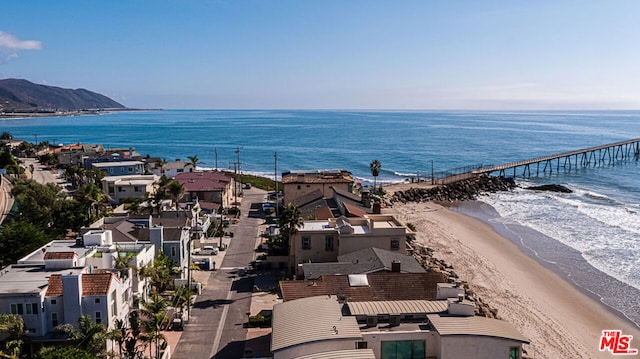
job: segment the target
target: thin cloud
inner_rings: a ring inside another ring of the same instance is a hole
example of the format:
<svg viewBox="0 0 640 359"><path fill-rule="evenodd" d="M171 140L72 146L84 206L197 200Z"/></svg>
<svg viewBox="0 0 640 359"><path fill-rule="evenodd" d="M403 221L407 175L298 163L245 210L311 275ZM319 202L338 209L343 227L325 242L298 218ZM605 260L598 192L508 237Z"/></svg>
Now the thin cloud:
<svg viewBox="0 0 640 359"><path fill-rule="evenodd" d="M17 38L13 35L5 32L0 31L0 64L7 63L10 59L18 57L18 52L28 50L42 50L42 44L40 41L32 40L21 40Z"/></svg>

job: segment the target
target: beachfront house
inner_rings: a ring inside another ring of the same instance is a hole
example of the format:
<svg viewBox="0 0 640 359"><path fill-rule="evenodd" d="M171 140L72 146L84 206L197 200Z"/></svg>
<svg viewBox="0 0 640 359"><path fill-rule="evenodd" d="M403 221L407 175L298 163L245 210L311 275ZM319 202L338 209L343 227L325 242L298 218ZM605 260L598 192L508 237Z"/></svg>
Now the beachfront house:
<svg viewBox="0 0 640 359"><path fill-rule="evenodd" d="M403 254L396 251L389 251L374 247L370 247L346 254L338 256L338 262L319 262L303 263L302 267L305 280L317 279L324 275L355 274L364 274L380 272L417 273L424 273L426 269L411 255Z"/></svg>
<svg viewBox="0 0 640 359"><path fill-rule="evenodd" d="M306 219L313 218L317 220L327 220L330 218L337 218L341 216L352 217L361 217L368 214L380 214L380 206L374 206L372 209L369 191L365 192L360 196L337 187L330 187L331 197L325 197L323 190L317 189L297 198L292 202L299 210L302 218Z"/></svg>
<svg viewBox="0 0 640 359"><path fill-rule="evenodd" d="M156 162L154 166L150 169L152 173L158 176L162 176L163 175L170 178L175 178L179 174L193 171L193 165L189 162L178 159L171 162L166 162L160 161Z"/></svg>
<svg viewBox="0 0 640 359"><path fill-rule="evenodd" d="M183 201L190 202L198 201L203 210L214 212L220 206L225 208L229 208L233 202L234 198L233 190L234 186L234 181L232 177L224 172L214 171L199 171L195 172L185 172L177 174L175 178L184 188L184 192Z"/></svg>
<svg viewBox="0 0 640 359"><path fill-rule="evenodd" d="M119 204L126 199L144 199L147 195L151 196L155 194L159 177L154 175L129 175L125 176L107 176L102 179L102 191L109 196L109 202L113 204Z"/></svg>
<svg viewBox="0 0 640 359"><path fill-rule="evenodd" d="M144 162L140 161L110 161L106 162L97 162L91 163L92 169L102 171L108 176L120 176L143 175L145 172L145 167Z"/></svg>
<svg viewBox="0 0 640 359"><path fill-rule="evenodd" d="M353 175L349 171L342 169L335 170L296 171L282 172L283 196L283 204L286 205L290 203L294 203L299 198L317 190L321 192L323 197L330 198L333 196L333 188L352 193L354 181Z"/></svg>
<svg viewBox="0 0 640 359"><path fill-rule="evenodd" d="M84 158L96 156L104 152L104 147L100 144L87 144L78 143L56 147L48 152L56 155L60 166L64 168L72 165L80 168L84 168Z"/></svg>
<svg viewBox="0 0 640 359"><path fill-rule="evenodd" d="M413 236L413 232L392 215L366 215L362 217L350 217L330 218L324 221L305 221L290 243L290 262L295 266L294 271L298 276L303 274L302 263L337 262L339 256L354 252L371 247L378 248L406 255L407 251L406 240Z"/></svg>
<svg viewBox="0 0 640 359"><path fill-rule="evenodd" d="M271 348L274 359L343 357L384 359L401 358L457 359L462 358L477 359L522 358L522 345L530 342L510 324L501 320L473 316L473 304L461 299L451 298L444 300L408 300L374 301L341 300L337 295L320 295L276 304L273 309Z"/></svg>

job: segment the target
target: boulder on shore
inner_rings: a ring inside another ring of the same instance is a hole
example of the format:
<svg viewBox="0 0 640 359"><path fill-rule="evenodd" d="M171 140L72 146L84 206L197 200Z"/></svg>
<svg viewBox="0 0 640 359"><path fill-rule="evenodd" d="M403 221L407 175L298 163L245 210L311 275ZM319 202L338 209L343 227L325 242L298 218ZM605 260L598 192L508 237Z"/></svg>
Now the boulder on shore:
<svg viewBox="0 0 640 359"><path fill-rule="evenodd" d="M574 192L570 189L564 186L557 184L550 184L546 185L534 186L524 188L528 190L545 191L564 193L570 193Z"/></svg>

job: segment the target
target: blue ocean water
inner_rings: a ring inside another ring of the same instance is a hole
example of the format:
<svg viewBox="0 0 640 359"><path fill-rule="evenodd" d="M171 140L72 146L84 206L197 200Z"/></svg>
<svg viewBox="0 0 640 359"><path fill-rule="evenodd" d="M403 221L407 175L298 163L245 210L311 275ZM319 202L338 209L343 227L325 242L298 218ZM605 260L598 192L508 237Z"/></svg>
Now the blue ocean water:
<svg viewBox="0 0 640 359"><path fill-rule="evenodd" d="M232 169L239 149L242 172L273 176L276 151L278 172L301 169L323 169L346 168L366 184L373 181L368 164L374 159L380 160L383 168L377 182L401 182L408 178L470 165L491 165L511 162L636 138L640 137L640 111L548 112L392 111L301 111L271 110L205 111L174 110L170 111L128 112L89 116L0 120L0 132L9 131L17 138L67 144L76 142L101 143L108 147L134 147L139 153L169 160L197 155L205 168L217 167L223 169ZM635 322L640 324L640 298L640 276L640 182L638 161L632 160L587 168L574 168L519 180L521 185L552 183L563 184L575 191L571 194L541 193L519 189L511 193L492 194L482 198L496 214L489 220L516 232L521 244L533 256L544 262L552 263L574 283Z"/></svg>

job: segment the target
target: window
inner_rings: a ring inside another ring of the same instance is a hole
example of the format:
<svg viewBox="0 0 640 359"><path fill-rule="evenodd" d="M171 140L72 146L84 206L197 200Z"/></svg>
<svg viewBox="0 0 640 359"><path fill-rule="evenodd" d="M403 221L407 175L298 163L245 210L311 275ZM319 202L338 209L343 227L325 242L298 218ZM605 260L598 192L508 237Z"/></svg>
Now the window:
<svg viewBox="0 0 640 359"><path fill-rule="evenodd" d="M356 342L356 349L367 349L367 342L365 341L360 341Z"/></svg>
<svg viewBox="0 0 640 359"><path fill-rule="evenodd" d="M509 359L519 359L520 357L519 352L520 354L519 348L517 347L510 347L509 355Z"/></svg>
<svg viewBox="0 0 640 359"><path fill-rule="evenodd" d="M184 171L184 169L177 169L177 171L175 172L179 173L183 173Z"/></svg>
<svg viewBox="0 0 640 359"><path fill-rule="evenodd" d="M129 167L128 170L128 172L132 173L133 172L133 168L131 167Z"/></svg>
<svg viewBox="0 0 640 359"><path fill-rule="evenodd" d="M57 327L59 324L58 318L58 314L56 313L51 313L51 323L53 328Z"/></svg>
<svg viewBox="0 0 640 359"><path fill-rule="evenodd" d="M325 239L325 251L333 251L334 247L334 237L332 236L326 236Z"/></svg>
<svg viewBox="0 0 640 359"><path fill-rule="evenodd" d="M102 322L101 313L100 311L96 311L95 314L95 320L96 324L101 324Z"/></svg>
<svg viewBox="0 0 640 359"><path fill-rule="evenodd" d="M56 305L57 304L57 300L55 299L51 299L50 303L53 305Z"/></svg>
<svg viewBox="0 0 640 359"><path fill-rule="evenodd" d="M301 186L299 185L297 185L297 189L300 190L301 188Z"/></svg>
<svg viewBox="0 0 640 359"><path fill-rule="evenodd" d="M409 359L420 358L425 358L425 340L401 340L397 341L381 341L381 359L394 359L405 358Z"/></svg>
<svg viewBox="0 0 640 359"><path fill-rule="evenodd" d="M302 249L309 250L307 249L311 249L311 241L310 237L302 237Z"/></svg>
<svg viewBox="0 0 640 359"><path fill-rule="evenodd" d="M139 186L135 186L134 188L134 192L140 192L141 191Z"/></svg>
<svg viewBox="0 0 640 359"><path fill-rule="evenodd" d="M23 308L23 304L11 304L11 314L16 314L20 315L24 314Z"/></svg>
<svg viewBox="0 0 640 359"><path fill-rule="evenodd" d="M35 303L28 303L25 305L26 309L26 314L38 314L38 305Z"/></svg>
<svg viewBox="0 0 640 359"><path fill-rule="evenodd" d="M391 241L390 246L391 250L399 250L400 248L400 241L397 239L391 239Z"/></svg>
<svg viewBox="0 0 640 359"><path fill-rule="evenodd" d="M174 257L176 256L177 252L176 253L176 248L175 246L171 246L171 256Z"/></svg>
<svg viewBox="0 0 640 359"><path fill-rule="evenodd" d="M118 188L118 192L123 192L125 191L124 187L120 186L116 187Z"/></svg>
<svg viewBox="0 0 640 359"><path fill-rule="evenodd" d="M100 298L94 298L94 303L99 304L100 302Z"/></svg>

